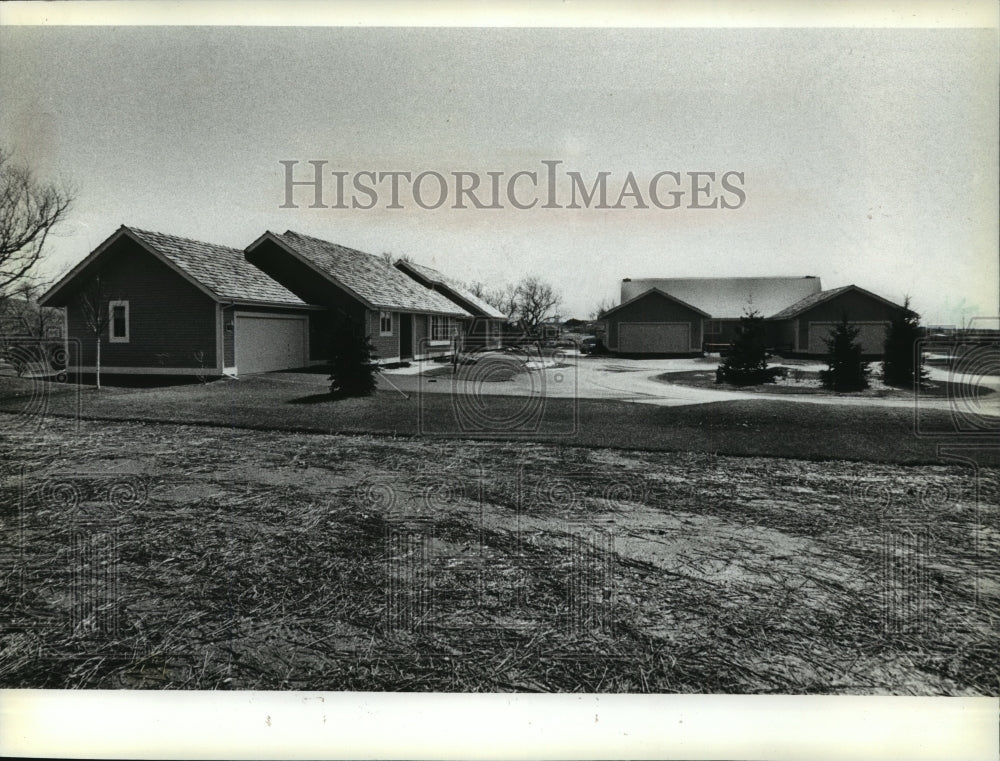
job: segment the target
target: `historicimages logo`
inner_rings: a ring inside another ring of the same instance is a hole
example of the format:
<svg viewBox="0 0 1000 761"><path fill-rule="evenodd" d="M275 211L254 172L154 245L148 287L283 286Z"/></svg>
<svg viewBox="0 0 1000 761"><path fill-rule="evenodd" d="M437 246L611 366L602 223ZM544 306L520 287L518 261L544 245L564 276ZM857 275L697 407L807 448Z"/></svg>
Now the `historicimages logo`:
<svg viewBox="0 0 1000 761"><path fill-rule="evenodd" d="M745 172L732 170L680 171L669 169L649 173L605 170L587 173L562 169L562 160L541 160L541 167L511 171L364 170L350 171L330 167L327 160L281 160L283 201L278 208L289 209L308 208L312 209L355 210L420 208L426 210L446 209L513 210L547 209L649 210L698 209L737 210L746 203Z"/></svg>

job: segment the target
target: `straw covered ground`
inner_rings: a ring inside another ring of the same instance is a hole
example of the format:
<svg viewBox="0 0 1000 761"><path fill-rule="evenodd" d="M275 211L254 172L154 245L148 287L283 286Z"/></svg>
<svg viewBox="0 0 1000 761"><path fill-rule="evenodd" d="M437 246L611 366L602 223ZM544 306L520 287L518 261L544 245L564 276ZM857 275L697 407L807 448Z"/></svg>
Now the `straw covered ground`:
<svg viewBox="0 0 1000 761"><path fill-rule="evenodd" d="M0 687L792 693L993 694L1000 692L997 470L944 465L922 466L614 450L537 444L283 433L192 426L51 419L39 432L0 435L0 628Z"/></svg>

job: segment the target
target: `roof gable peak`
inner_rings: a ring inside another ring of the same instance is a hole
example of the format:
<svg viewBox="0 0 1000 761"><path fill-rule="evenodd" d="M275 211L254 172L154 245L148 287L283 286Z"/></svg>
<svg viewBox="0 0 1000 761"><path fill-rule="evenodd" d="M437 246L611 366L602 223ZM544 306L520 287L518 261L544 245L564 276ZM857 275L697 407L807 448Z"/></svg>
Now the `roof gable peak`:
<svg viewBox="0 0 1000 761"><path fill-rule="evenodd" d="M638 294L632 298L615 307L606 311L606 312L598 318L602 319L642 299L655 295L665 298L689 309L707 318L712 317L707 312L668 293L657 287L652 287Z"/></svg>

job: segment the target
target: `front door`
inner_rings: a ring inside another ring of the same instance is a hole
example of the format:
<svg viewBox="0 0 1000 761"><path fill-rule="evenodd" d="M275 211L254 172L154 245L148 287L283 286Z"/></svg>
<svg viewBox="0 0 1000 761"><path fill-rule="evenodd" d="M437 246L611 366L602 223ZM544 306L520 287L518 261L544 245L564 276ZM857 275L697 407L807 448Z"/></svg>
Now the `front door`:
<svg viewBox="0 0 1000 761"><path fill-rule="evenodd" d="M413 355L413 336L412 315L408 313L400 313L400 351L399 356L401 361L412 359Z"/></svg>

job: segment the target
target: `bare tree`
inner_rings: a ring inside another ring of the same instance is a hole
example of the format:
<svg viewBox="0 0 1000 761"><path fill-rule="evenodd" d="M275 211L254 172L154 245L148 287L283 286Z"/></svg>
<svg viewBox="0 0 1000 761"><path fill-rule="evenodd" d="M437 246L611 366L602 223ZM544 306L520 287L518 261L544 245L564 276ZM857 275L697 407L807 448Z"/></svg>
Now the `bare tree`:
<svg viewBox="0 0 1000 761"><path fill-rule="evenodd" d="M42 256L46 241L55 226L65 218L72 204L71 194L67 189L38 181L29 167L14 162L11 151L0 148L0 299L10 295L13 286L30 277L31 272Z"/></svg>
<svg viewBox="0 0 1000 761"><path fill-rule="evenodd" d="M491 288L481 281L473 281L465 285L466 289L473 295L506 314L508 314L507 310L503 308L505 304L504 292L505 288Z"/></svg>
<svg viewBox="0 0 1000 761"><path fill-rule="evenodd" d="M561 301L561 295L549 284L534 276L524 278L515 288L514 302L516 306L513 316L520 320L532 330L547 318L551 317Z"/></svg>
<svg viewBox="0 0 1000 761"><path fill-rule="evenodd" d="M497 288L493 294L493 305L500 311L505 314L511 319L517 319L519 311L519 290L517 286L508 284Z"/></svg>
<svg viewBox="0 0 1000 761"><path fill-rule="evenodd" d="M0 332L10 331L15 334L38 337L48 337L54 328L62 326L62 318L59 310L38 305L38 299L48 284L27 277L9 288L8 298L0 300Z"/></svg>
<svg viewBox="0 0 1000 761"><path fill-rule="evenodd" d="M517 284L506 284L491 288L478 281L470 283L466 286L472 294L482 299L512 320L522 321L527 327L534 329L544 320L551 316L561 301L561 297L552 286L536 277L526 277Z"/></svg>
<svg viewBox="0 0 1000 761"><path fill-rule="evenodd" d="M56 328L62 333L62 315L60 310L38 305L38 298L45 285L30 278L26 278L9 287L6 298L0 298L0 355L12 365L20 377L32 363L51 361L62 355L53 356L52 352L55 345L50 341Z"/></svg>
<svg viewBox="0 0 1000 761"><path fill-rule="evenodd" d="M94 336L96 350L95 359L96 387L99 391L101 387L101 339L104 330L110 322L110 310L107 306L107 294L105 290L100 269L94 276L80 291L80 306L86 324Z"/></svg>
<svg viewBox="0 0 1000 761"><path fill-rule="evenodd" d="M618 305L615 299L606 297L599 302L589 315L592 320L597 320L601 318L603 314Z"/></svg>
<svg viewBox="0 0 1000 761"><path fill-rule="evenodd" d="M518 291L516 286L508 284L491 288L478 280L467 285L468 290L474 295L504 314L510 319L514 319L518 310Z"/></svg>

